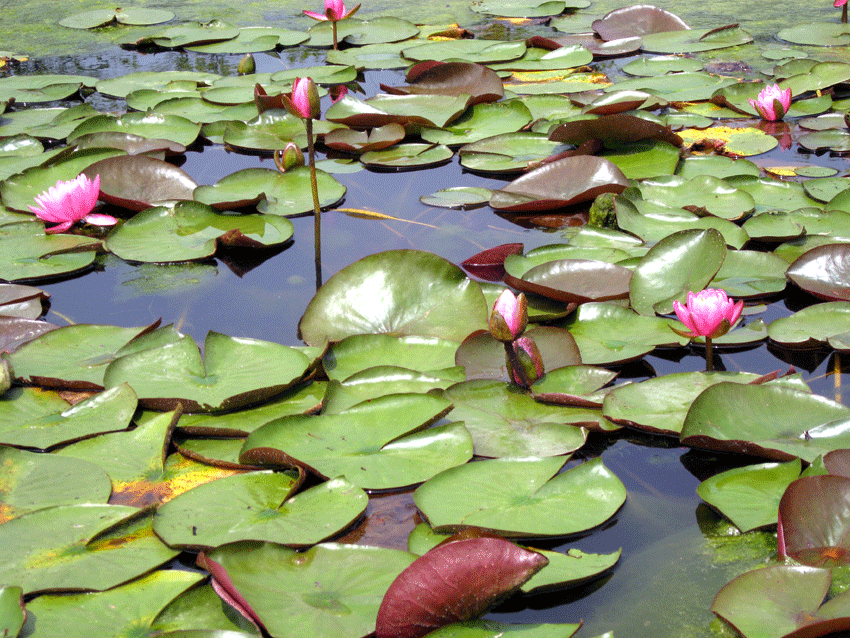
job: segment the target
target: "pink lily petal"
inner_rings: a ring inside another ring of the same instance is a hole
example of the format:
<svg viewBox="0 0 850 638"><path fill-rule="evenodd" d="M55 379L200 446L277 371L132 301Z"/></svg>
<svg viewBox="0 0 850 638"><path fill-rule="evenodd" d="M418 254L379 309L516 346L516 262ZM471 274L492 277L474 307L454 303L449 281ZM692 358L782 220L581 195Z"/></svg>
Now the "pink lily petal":
<svg viewBox="0 0 850 638"><path fill-rule="evenodd" d="M98 226L111 226L118 223L118 219L112 216L103 214L90 214L83 218L86 223Z"/></svg>
<svg viewBox="0 0 850 638"><path fill-rule="evenodd" d="M723 334L737 321L741 314L743 307L743 301L735 302L729 299L725 291L717 289L706 289L698 293L688 292L686 306L674 300L673 307L675 312L680 321L691 331L690 337L707 337L714 338ZM729 323L724 329L724 321Z"/></svg>
<svg viewBox="0 0 850 638"><path fill-rule="evenodd" d="M314 11L304 10L303 9L303 13L309 17L315 20L322 21L327 21L329 18L325 15Z"/></svg>
<svg viewBox="0 0 850 638"><path fill-rule="evenodd" d="M55 185L36 197L36 207L29 205L30 209L40 220L60 225L47 231L52 233L63 232L76 222L81 220L88 216L97 203L100 191L100 178L98 174L92 181L84 174L80 174L75 179L68 181L59 180Z"/></svg>
<svg viewBox="0 0 850 638"><path fill-rule="evenodd" d="M50 234L61 233L66 231L70 229L74 222L64 222L64 223L45 229L45 233Z"/></svg>

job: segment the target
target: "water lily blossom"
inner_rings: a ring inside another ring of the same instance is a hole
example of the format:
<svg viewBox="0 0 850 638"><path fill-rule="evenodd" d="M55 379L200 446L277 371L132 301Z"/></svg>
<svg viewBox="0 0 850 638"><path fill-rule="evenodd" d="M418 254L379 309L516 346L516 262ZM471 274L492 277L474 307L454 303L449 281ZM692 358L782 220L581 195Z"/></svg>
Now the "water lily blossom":
<svg viewBox="0 0 850 638"><path fill-rule="evenodd" d="M302 11L304 14L313 19L320 21L330 21L335 22L350 17L361 7L360 3L348 11L342 0L325 0L325 14L307 10Z"/></svg>
<svg viewBox="0 0 850 638"><path fill-rule="evenodd" d="M697 293L689 292L685 306L677 301L673 302L674 311L681 322L689 329L691 333L679 333L690 338L702 337L715 338L727 333L740 316L743 308L743 301L733 302L727 295L725 291L717 289L706 289Z"/></svg>
<svg viewBox="0 0 850 638"><path fill-rule="evenodd" d="M749 103L759 114L764 120L771 121L776 121L781 120L789 108L791 103L792 93L790 88L783 90L776 84L765 87L760 91L756 99L749 98Z"/></svg>
<svg viewBox="0 0 850 638"><path fill-rule="evenodd" d="M37 206L29 206L30 210L40 219L46 222L58 224L46 230L47 233L60 233L69 230L74 223L81 221L100 226L108 226L116 224L118 220L110 215L90 214L98 200L100 189L100 176L96 175L94 180L90 180L84 173L69 181L58 180L56 185L43 192L35 198Z"/></svg>
<svg viewBox="0 0 850 638"><path fill-rule="evenodd" d="M491 334L498 340L504 342L511 342L515 340L524 332L528 322L527 305L526 298L522 292L518 297L506 288L501 294L494 305L489 319L488 326Z"/></svg>

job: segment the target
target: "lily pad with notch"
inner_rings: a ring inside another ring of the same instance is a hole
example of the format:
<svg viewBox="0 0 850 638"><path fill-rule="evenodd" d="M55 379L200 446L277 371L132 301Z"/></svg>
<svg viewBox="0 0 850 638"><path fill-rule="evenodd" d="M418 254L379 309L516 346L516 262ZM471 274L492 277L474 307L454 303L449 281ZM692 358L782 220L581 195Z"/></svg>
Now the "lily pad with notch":
<svg viewBox="0 0 850 638"><path fill-rule="evenodd" d="M163 9L154 9L143 7L132 7L120 8L113 9L102 9L80 12L63 18L58 22L61 26L78 29L90 29L108 26L113 23L137 26L158 24L170 21L176 16L173 12Z"/></svg>

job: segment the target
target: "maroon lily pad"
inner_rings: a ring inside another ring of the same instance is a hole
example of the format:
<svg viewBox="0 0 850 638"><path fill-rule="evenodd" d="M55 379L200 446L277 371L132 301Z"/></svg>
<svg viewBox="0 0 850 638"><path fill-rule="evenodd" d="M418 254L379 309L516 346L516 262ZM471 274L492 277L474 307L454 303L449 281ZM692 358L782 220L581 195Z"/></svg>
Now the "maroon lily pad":
<svg viewBox="0 0 850 638"><path fill-rule="evenodd" d="M461 265L466 271L476 277L489 281L501 281L505 274L504 265L505 258L510 255L523 253L523 243L510 243L494 247L483 251L465 260Z"/></svg>
<svg viewBox="0 0 850 638"><path fill-rule="evenodd" d="M504 539L496 537L463 538L441 544L417 559L392 582L378 610L375 638L418 638L442 626L478 616L496 602L516 590L549 562L542 554L520 547Z"/></svg>
<svg viewBox="0 0 850 638"><path fill-rule="evenodd" d="M58 325L44 321L17 317L12 317L0 316L0 352L12 352L25 343L31 341L42 334L57 329Z"/></svg>
<svg viewBox="0 0 850 638"><path fill-rule="evenodd" d="M471 95L470 105L485 102L497 101L504 97L504 89L502 81L496 72L489 68L480 64L467 62L444 62L426 61L415 65L409 69L406 76L409 86L405 87L391 87L381 83L381 88L388 93L399 95L416 94Z"/></svg>
<svg viewBox="0 0 850 638"><path fill-rule="evenodd" d="M351 153L363 153L387 148L404 139L405 135L405 128L400 124L394 122L383 126L374 128L369 132L344 128L334 129L326 134L324 140L325 145L340 151Z"/></svg>
<svg viewBox="0 0 850 638"><path fill-rule="evenodd" d="M544 38L534 38L536 45L542 48L554 49L564 46L582 45L596 58L607 58L633 54L642 47L643 42L640 37L630 37L606 41L591 33L580 33L567 35L552 39ZM548 44L543 43L548 40Z"/></svg>
<svg viewBox="0 0 850 638"><path fill-rule="evenodd" d="M198 186L187 173L170 163L143 155L122 155L95 162L83 172L92 179L96 175L100 175L100 199L114 205L136 211L140 211L163 202L179 200L193 200L193 190Z"/></svg>
<svg viewBox="0 0 850 638"><path fill-rule="evenodd" d="M802 477L789 485L780 501L777 537L779 555L784 558L790 557L801 563L818 567L831 567L837 565L850 564L850 478L831 475Z"/></svg>
<svg viewBox="0 0 850 638"><path fill-rule="evenodd" d="M830 452L823 456L823 460L824 466L830 475L842 476L850 479L850 449L843 449Z"/></svg>
<svg viewBox="0 0 850 638"><path fill-rule="evenodd" d="M517 212L533 212L555 209L594 199L600 194L606 192L620 193L628 187L628 180L618 167L606 159L594 156L578 156L566 158L546 164L525 174L493 193L489 204L493 209Z"/></svg>
<svg viewBox="0 0 850 638"><path fill-rule="evenodd" d="M670 12L652 5L635 5L614 10L592 23L593 30L605 41L640 36L651 33L685 30L691 29L682 19Z"/></svg>
<svg viewBox="0 0 850 638"><path fill-rule="evenodd" d="M667 142L676 146L682 146L682 138L672 132L670 128L638 117L621 113L617 113L592 120L579 120L565 123L557 127L549 136L549 140L578 145L588 140L600 138L603 142L615 144L625 144L647 139L654 139Z"/></svg>
<svg viewBox="0 0 850 638"><path fill-rule="evenodd" d="M256 613L236 588L227 572L222 565L210 558L203 552L197 556L196 564L210 573L212 577L212 586L217 595L235 609L259 631L266 629Z"/></svg>
<svg viewBox="0 0 850 638"><path fill-rule="evenodd" d="M850 301L850 245L842 244L827 244L810 249L793 262L786 272L787 277L793 281L797 286L822 299Z"/></svg>
<svg viewBox="0 0 850 638"><path fill-rule="evenodd" d="M530 269L520 279L506 273L505 283L523 292L536 294L567 303L586 303L592 301L605 301L628 298L630 282L633 274L630 269L607 262L587 259L562 259L538 265Z"/></svg>

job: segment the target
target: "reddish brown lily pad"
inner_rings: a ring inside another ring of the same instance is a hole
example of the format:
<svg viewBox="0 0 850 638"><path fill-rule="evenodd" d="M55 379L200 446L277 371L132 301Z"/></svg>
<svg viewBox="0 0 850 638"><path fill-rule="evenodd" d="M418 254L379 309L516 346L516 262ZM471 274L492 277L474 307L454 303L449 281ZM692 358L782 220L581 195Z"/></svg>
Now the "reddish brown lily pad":
<svg viewBox="0 0 850 638"><path fill-rule="evenodd" d="M506 257L513 254L521 254L523 251L523 244L519 243L510 243L494 247L483 251L467 259L461 265L466 271L476 277L489 281L501 281L505 274L504 263Z"/></svg>
<svg viewBox="0 0 850 638"><path fill-rule="evenodd" d="M377 638L418 638L442 626L478 616L498 600L516 590L549 562L545 556L518 546L504 539L496 537L477 537L445 542L418 558L396 578L387 591L378 612L375 634Z"/></svg>
<svg viewBox="0 0 850 638"><path fill-rule="evenodd" d="M95 175L100 175L100 199L112 204L135 211L140 211L163 202L179 200L193 200L193 190L198 186L187 173L170 163L143 155L122 155L95 162L84 171L92 180Z"/></svg>
<svg viewBox="0 0 850 638"><path fill-rule="evenodd" d="M788 269L785 275L798 286L821 299L850 301L850 245L843 244L826 244L812 249L800 256Z"/></svg>
<svg viewBox="0 0 850 638"><path fill-rule="evenodd" d="M789 485L782 497L779 507L779 525L777 533L778 550L781 557L790 557L803 564L820 567L850 564L850 479L843 476L821 475L800 478Z"/></svg>
<svg viewBox="0 0 850 638"><path fill-rule="evenodd" d="M562 159L546 164L523 175L501 189L494 191L489 204L494 209L515 212L532 212L556 209L595 199L600 194L606 192L620 193L628 187L629 181L616 165L603 158L592 156L577 156Z"/></svg>
<svg viewBox="0 0 850 638"><path fill-rule="evenodd" d="M565 123L557 127L549 136L549 140L578 145L588 140L599 139L606 143L625 144L647 139L655 139L667 142L676 146L682 146L682 137L672 132L670 128L630 115L618 113L591 120L579 120Z"/></svg>
<svg viewBox="0 0 850 638"><path fill-rule="evenodd" d="M465 95L471 96L470 104L497 101L504 97L504 89L502 81L496 72L481 64L466 62L446 62L426 61L415 65L408 70L406 78L409 83L408 87L393 87L381 84L381 88L388 93L398 95L418 94Z"/></svg>
<svg viewBox="0 0 850 638"><path fill-rule="evenodd" d="M504 277L507 284L523 292L536 294L567 303L586 303L592 301L603 301L628 298L632 271L627 268L603 261L584 259L562 259L538 265L527 271L521 279L508 274Z"/></svg>
<svg viewBox="0 0 850 638"><path fill-rule="evenodd" d="M604 40L612 40L640 36L651 33L685 30L691 29L682 19L670 12L652 5L635 5L614 10L592 23L593 30Z"/></svg>

